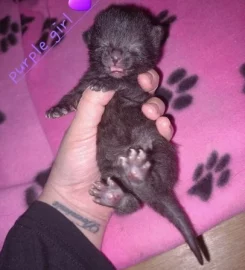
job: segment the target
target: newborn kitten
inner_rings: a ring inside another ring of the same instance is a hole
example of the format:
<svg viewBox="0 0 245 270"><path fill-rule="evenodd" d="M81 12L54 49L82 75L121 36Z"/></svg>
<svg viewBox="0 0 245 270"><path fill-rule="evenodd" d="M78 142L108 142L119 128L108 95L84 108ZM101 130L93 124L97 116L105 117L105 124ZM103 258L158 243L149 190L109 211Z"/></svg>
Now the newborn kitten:
<svg viewBox="0 0 245 270"><path fill-rule="evenodd" d="M95 91L106 91L114 88L116 93L106 108L98 129L97 144L97 161L103 180L94 184L90 191L96 203L115 208L117 214L128 214L137 210L145 203L163 216L169 219L180 231L201 264L203 260L191 223L174 196L173 189L178 177L177 159L175 147L158 134L154 121L149 120L141 113L141 105L149 99L150 95L142 90L137 81L138 74L143 73L155 67L161 55L161 49L164 37L164 27L157 18L153 18L146 10L132 6L122 6L112 5L97 15L93 26L82 35L89 49L89 68L78 84L72 91L62 98L58 104L47 111L47 116L51 118L59 117L75 110L84 90L88 87Z"/></svg>

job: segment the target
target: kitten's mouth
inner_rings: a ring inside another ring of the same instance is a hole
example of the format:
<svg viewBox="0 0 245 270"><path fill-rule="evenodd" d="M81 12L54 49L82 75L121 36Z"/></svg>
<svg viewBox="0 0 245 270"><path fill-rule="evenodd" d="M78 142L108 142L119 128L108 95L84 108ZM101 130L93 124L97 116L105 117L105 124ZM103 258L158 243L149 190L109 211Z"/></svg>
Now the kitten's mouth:
<svg viewBox="0 0 245 270"><path fill-rule="evenodd" d="M110 67L110 72L111 76L115 77L116 78L120 78L124 76L126 74L124 69L122 68L117 67L113 66Z"/></svg>

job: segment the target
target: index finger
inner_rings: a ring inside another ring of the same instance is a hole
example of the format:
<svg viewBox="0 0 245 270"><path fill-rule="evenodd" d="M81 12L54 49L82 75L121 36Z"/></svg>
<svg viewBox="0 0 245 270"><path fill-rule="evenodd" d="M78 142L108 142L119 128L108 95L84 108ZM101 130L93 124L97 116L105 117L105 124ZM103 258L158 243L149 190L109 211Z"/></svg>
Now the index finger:
<svg viewBox="0 0 245 270"><path fill-rule="evenodd" d="M100 122L106 106L112 98L115 92L113 91L101 92L103 91L93 91L89 88L84 91L79 103L77 109L75 116L70 127L70 132L73 132L73 134L83 134L84 132L91 131L96 131L97 127Z"/></svg>

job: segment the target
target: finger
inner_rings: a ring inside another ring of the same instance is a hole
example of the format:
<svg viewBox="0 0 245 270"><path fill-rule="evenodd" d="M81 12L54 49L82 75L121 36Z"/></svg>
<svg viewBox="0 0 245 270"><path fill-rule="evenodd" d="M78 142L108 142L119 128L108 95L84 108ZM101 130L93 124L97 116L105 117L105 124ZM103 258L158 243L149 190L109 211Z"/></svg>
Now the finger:
<svg viewBox="0 0 245 270"><path fill-rule="evenodd" d="M155 120L162 116L165 110L165 106L163 102L158 98L156 97L152 97L154 98L150 98L142 107L142 111L147 118L151 120Z"/></svg>
<svg viewBox="0 0 245 270"><path fill-rule="evenodd" d="M150 93L150 94L154 94L154 93L157 88L159 84L159 77L158 73L154 70L151 70L147 72L139 75L138 77L138 81L143 90Z"/></svg>
<svg viewBox="0 0 245 270"><path fill-rule="evenodd" d="M80 133L87 129L96 129L98 124L100 123L102 115L103 115L105 107L109 102L113 96L115 92L113 91L101 92L103 91L93 91L89 89L86 89L83 94L81 99L78 105L76 114L71 126L71 130L72 129L76 130L77 133Z"/></svg>
<svg viewBox="0 0 245 270"><path fill-rule="evenodd" d="M162 136L168 140L172 140L171 139L173 135L173 128L171 124L169 119L166 117L161 117L156 120L156 126L158 130L158 131Z"/></svg>

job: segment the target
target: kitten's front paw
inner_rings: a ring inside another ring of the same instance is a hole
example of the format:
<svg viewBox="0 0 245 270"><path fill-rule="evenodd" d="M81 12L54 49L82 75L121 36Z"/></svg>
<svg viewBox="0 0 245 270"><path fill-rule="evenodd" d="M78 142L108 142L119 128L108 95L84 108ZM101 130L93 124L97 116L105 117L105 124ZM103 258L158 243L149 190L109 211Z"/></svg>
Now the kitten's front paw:
<svg viewBox="0 0 245 270"><path fill-rule="evenodd" d="M123 169L129 183L137 185L143 183L145 180L151 166L151 163L148 161L146 153L141 149L138 150L138 151L134 149L130 149L127 157L119 157L118 162L119 164Z"/></svg>
<svg viewBox="0 0 245 270"><path fill-rule="evenodd" d="M67 114L70 112L75 110L74 108L67 106L53 106L55 107L51 107L48 111L47 109L46 116L48 118L58 118Z"/></svg>
<svg viewBox="0 0 245 270"><path fill-rule="evenodd" d="M112 207L116 207L120 202L124 195L124 193L122 189L109 177L107 180L107 185L103 183L100 181L95 182L89 191L90 195L94 196L94 202L95 202L102 205Z"/></svg>
<svg viewBox="0 0 245 270"><path fill-rule="evenodd" d="M90 85L89 83L89 88L94 91L100 91L105 92L109 90L106 86L105 83L104 81L103 83L103 79L99 80L95 80L91 81Z"/></svg>

